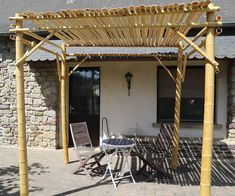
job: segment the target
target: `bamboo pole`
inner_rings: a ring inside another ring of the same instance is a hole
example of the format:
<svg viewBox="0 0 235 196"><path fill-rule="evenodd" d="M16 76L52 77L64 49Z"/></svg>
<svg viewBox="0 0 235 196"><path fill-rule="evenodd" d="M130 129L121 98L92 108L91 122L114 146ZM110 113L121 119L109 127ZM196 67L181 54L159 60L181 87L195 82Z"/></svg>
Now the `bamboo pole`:
<svg viewBox="0 0 235 196"><path fill-rule="evenodd" d="M183 60L182 58L183 63L182 72L182 84L184 82L186 69L187 62L187 58L188 58L186 54L183 54L183 58L182 56Z"/></svg>
<svg viewBox="0 0 235 196"><path fill-rule="evenodd" d="M176 82L176 80L174 76L173 76L171 72L161 61L158 56L155 56L156 60L157 59L159 63L165 70L174 82Z"/></svg>
<svg viewBox="0 0 235 196"><path fill-rule="evenodd" d="M183 34L181 32L177 31L175 32L185 41L191 46L198 52L203 56L204 56L206 60L208 60L214 67L215 65L216 70L218 67L218 63L219 62L215 61L216 60L212 58L207 55L206 52L205 52L198 46Z"/></svg>
<svg viewBox="0 0 235 196"><path fill-rule="evenodd" d="M43 41L44 39L44 38L34 33L27 31L25 31L24 34L28 35L40 41ZM61 46L58 45L53 42L49 41L50 40L45 40L45 44L46 43L53 46L58 48L61 49Z"/></svg>
<svg viewBox="0 0 235 196"><path fill-rule="evenodd" d="M67 80L68 78L66 60L66 50L64 42L62 45L62 52L61 71L61 80L60 84L61 94L61 111L62 133L63 149L64 163L67 164L68 164L69 159L68 152L68 134L67 115L67 108L66 110L67 102L67 96L66 92L67 86Z"/></svg>
<svg viewBox="0 0 235 196"><path fill-rule="evenodd" d="M57 68L58 78L60 82L61 80L61 69L60 64L59 57L60 56L56 55L56 60Z"/></svg>
<svg viewBox="0 0 235 196"><path fill-rule="evenodd" d="M56 31L54 31L50 34L40 42L36 45L29 51L22 56L20 60L19 58L19 60L16 64L17 67L18 65L19 64L20 64L25 61L28 56L29 56L35 51L39 48L40 48L42 44L44 44L46 40L48 40L54 35Z"/></svg>
<svg viewBox="0 0 235 196"><path fill-rule="evenodd" d="M205 87L204 110L203 132L202 153L201 167L200 186L200 195L203 196L210 196L211 194L211 181L212 159L213 136L213 129L214 109L214 75L215 71L213 65L207 60L206 59L205 70ZM214 45L215 41L215 29L213 28L208 28L206 36L206 54L212 59L214 59L215 49ZM211 13L207 13L207 21L213 21L214 19L214 14L212 11Z"/></svg>
<svg viewBox="0 0 235 196"><path fill-rule="evenodd" d="M23 196L27 196L28 194L28 173L27 152L26 139L25 108L25 103L24 82L24 67L23 65L24 61L23 61L17 66L16 67L16 85L17 101L17 105L18 127L18 134L19 156L19 164L20 186L20 195ZM23 33L21 32L17 32L16 35L16 62L18 62L23 56ZM22 28L23 24L22 20L16 20L16 29L18 28ZM16 13L16 17L20 16Z"/></svg>
<svg viewBox="0 0 235 196"><path fill-rule="evenodd" d="M182 59L183 52L182 54L182 49L183 48L179 47L178 52L178 57L176 81L176 85L175 100L175 104L174 123L174 130L172 142L173 143L172 152L171 168L174 169L178 168L177 167L179 150L179 136L180 118L180 114L181 100L181 96L182 78L182 68L183 64Z"/></svg>
<svg viewBox="0 0 235 196"><path fill-rule="evenodd" d="M185 41L189 44L198 52L208 61L214 66L216 72L219 72L219 66L218 68L219 63L212 58L209 57L211 56L208 56L204 50L203 50L188 38L183 34L178 31L175 32Z"/></svg>
<svg viewBox="0 0 235 196"><path fill-rule="evenodd" d="M206 33L207 29L207 27L205 27L190 41L195 42ZM184 46L182 50L184 51L185 50L191 45L189 44L185 46L185 48Z"/></svg>
<svg viewBox="0 0 235 196"><path fill-rule="evenodd" d="M68 75L69 76L76 71L77 68L89 58L87 55L85 58L84 56L84 59L76 65L73 69L73 70L70 71Z"/></svg>

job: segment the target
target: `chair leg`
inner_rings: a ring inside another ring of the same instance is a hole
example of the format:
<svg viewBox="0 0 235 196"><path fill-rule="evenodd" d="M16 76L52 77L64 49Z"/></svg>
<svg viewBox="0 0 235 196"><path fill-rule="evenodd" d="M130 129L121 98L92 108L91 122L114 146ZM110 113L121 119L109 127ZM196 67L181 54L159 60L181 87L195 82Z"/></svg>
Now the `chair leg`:
<svg viewBox="0 0 235 196"><path fill-rule="evenodd" d="M80 170L82 169L91 180L93 180L93 179L90 174L85 165L86 165L86 164L91 158L92 157L88 157L84 160L80 160L79 162L80 164L77 169L74 173L75 174Z"/></svg>

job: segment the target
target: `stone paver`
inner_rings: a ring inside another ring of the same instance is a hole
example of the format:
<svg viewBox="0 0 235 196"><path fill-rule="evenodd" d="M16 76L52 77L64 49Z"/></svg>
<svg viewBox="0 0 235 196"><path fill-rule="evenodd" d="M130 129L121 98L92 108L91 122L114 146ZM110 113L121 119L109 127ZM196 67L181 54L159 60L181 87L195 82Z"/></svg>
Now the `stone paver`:
<svg viewBox="0 0 235 196"><path fill-rule="evenodd" d="M97 184L102 177L95 177L93 181L89 180L85 175L74 175L73 172L76 168L77 162L75 162L75 152L70 148L70 159L71 163L67 165L64 165L63 160L63 154L62 150L52 150L44 149L28 148L29 176L29 185L30 195L35 196L40 195L44 196L51 195L59 196L60 195L103 196L139 196L149 196L153 195L160 196L195 196L199 195L199 185L180 185L172 183L152 182L151 183L140 181L134 184L126 180L120 183L117 190L115 190L109 178ZM0 147L0 195L19 195L18 156L18 149L11 147ZM234 181L230 183L226 187L226 183L220 186L212 186L212 196L230 196L234 195L235 189L234 185L235 179L234 177ZM234 172L235 165L231 162L230 168L231 172Z"/></svg>

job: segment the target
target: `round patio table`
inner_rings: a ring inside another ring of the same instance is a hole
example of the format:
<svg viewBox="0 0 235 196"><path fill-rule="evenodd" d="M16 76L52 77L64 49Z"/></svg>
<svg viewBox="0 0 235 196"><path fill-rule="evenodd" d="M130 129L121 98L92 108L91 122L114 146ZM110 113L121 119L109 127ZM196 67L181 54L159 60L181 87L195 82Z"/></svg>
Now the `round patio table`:
<svg viewBox="0 0 235 196"><path fill-rule="evenodd" d="M102 148L105 153L107 163L107 167L104 175L102 179L104 179L107 174L108 170L115 188L117 188L115 181L120 180L124 178L129 178L130 176L134 184L135 182L135 181L132 174L129 163L128 158L133 147L136 145L134 141L133 140L117 138L113 138L111 139L107 139L103 140L102 145L103 148ZM121 172L116 173L119 175L113 175L111 167L112 161L113 159L119 152L123 154L124 159L122 167L120 171ZM127 165L127 172L129 172L129 175L123 176L123 172L126 165ZM110 154L106 151L109 149L114 149L114 151Z"/></svg>

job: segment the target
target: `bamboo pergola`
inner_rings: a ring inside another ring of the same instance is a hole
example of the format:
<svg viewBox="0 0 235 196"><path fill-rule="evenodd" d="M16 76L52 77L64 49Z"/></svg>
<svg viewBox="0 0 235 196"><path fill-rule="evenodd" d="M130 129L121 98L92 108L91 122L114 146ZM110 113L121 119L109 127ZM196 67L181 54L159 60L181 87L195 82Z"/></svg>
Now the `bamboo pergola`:
<svg viewBox="0 0 235 196"><path fill-rule="evenodd" d="M66 62L67 57L79 55L79 51L75 54L66 53L66 48L71 46L98 47L171 47L178 48L177 74L175 78L165 65L161 62L160 55L156 54L154 55L158 63L165 69L176 84L174 126L173 149L173 154L171 165L174 170L177 166L179 142L180 114L181 85L184 80L187 60L190 56L196 52L200 53L205 59L205 92L204 115L203 138L200 193L203 196L211 195L211 172L213 129L214 103L214 73L219 71L218 64L215 60L214 47L214 40L216 35L222 31L218 28L222 25L221 16L215 16L215 12L219 11L219 7L212 4L210 0L195 2L183 4L174 4L163 6L152 5L146 6L128 7L107 9L64 10L56 12L28 12L18 13L10 19L15 21L10 31L16 34L10 37L16 41L16 71L17 93L17 102L19 146L20 191L21 195L28 195L28 181L26 135L25 112L24 87L24 61L37 49L45 51L51 54L55 55L58 71L61 93L61 121L64 156L64 163L68 163L68 155L67 94L67 84L69 75L86 60L86 56L69 74ZM202 30L192 39L187 38L187 34L191 28L198 28ZM63 41L62 46L58 45L50 40L54 36ZM60 50L60 52L53 51L44 46L46 43ZM39 36L36 32L41 32L47 31L49 36L43 37ZM23 52L23 45L28 45L28 50ZM32 38L28 40L24 39L24 34ZM24 21L28 24L24 27L23 25ZM202 42L197 43L200 38ZM94 55L103 55L101 54L91 54ZM36 41L29 41L33 39Z"/></svg>

